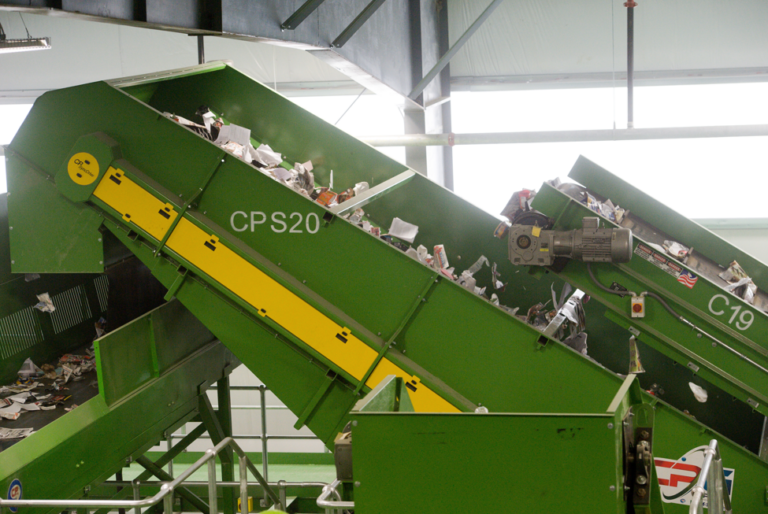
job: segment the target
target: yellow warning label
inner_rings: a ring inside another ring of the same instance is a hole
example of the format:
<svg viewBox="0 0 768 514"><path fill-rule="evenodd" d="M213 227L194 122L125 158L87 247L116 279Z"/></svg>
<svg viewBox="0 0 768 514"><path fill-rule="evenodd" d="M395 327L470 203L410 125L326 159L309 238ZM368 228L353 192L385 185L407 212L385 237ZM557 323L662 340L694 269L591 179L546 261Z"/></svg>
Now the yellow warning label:
<svg viewBox="0 0 768 514"><path fill-rule="evenodd" d="M98 178L100 169L97 160L91 154L84 152L79 152L71 157L67 167L69 176L76 184L83 185L88 185L92 183Z"/></svg>
<svg viewBox="0 0 768 514"><path fill-rule="evenodd" d="M540 227L534 226L532 229L532 236L535 237L540 237L541 229Z"/></svg>

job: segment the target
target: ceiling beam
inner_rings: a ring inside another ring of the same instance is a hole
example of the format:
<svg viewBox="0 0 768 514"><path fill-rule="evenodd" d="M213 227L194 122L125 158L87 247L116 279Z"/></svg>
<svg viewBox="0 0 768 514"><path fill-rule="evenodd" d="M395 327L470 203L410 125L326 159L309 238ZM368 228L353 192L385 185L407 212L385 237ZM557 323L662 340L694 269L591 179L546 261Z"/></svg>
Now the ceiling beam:
<svg viewBox="0 0 768 514"><path fill-rule="evenodd" d="M450 61L471 37L490 16L493 12L504 0L492 0L488 6L438 61L430 70L416 85L408 96L412 99L416 99L433 79L448 65Z"/></svg>
<svg viewBox="0 0 768 514"><path fill-rule="evenodd" d="M299 3L282 0L242 0L181 2L177 0L136 1L132 0L0 0L0 10L55 16L66 16L92 21L198 35L215 36L287 46L308 51L368 89L391 98L404 109L423 109L428 98L410 99L408 95L415 83L409 71L413 50L421 51L422 45L411 41L407 0L335 0L331 2L316 0L304 1L297 11L294 6ZM434 24L426 24L420 36L424 47L437 45L437 34ZM437 17L437 2L430 2L424 6ZM386 52L381 52L382 42L386 43ZM293 29L285 30L290 23Z"/></svg>
<svg viewBox="0 0 768 514"><path fill-rule="evenodd" d="M323 0L308 0L291 15L281 26L282 29L289 30L294 30L311 14L325 1Z"/></svg>
<svg viewBox="0 0 768 514"><path fill-rule="evenodd" d="M623 71L614 73L607 71L605 72L494 76L455 76L451 78L452 91L492 91L558 89L626 87L627 74ZM768 67L749 67L743 68L695 69L684 70L634 71L634 86L688 85L764 82L768 81Z"/></svg>
<svg viewBox="0 0 768 514"><path fill-rule="evenodd" d="M738 125L730 126L679 127L585 130L543 131L508 132L504 133L424 134L409 134L393 136L365 137L363 141L375 147L394 146L439 146L535 143L552 143L598 141L613 141L682 139L768 136L768 125Z"/></svg>

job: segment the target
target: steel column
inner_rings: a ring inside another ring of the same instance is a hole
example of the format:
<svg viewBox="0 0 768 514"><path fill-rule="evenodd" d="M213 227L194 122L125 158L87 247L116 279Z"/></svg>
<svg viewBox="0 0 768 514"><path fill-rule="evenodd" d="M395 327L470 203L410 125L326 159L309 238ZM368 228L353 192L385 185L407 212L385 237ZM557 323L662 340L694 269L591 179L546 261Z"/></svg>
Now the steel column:
<svg viewBox="0 0 768 514"><path fill-rule="evenodd" d="M421 10L421 1L412 0L408 2L409 14L409 32L412 43L411 50L411 74L412 82L416 83L423 74L423 62L421 33L422 29ZM404 134L426 134L426 114L424 109L405 109L403 113L404 117ZM425 148L405 147L405 159L406 165L424 175L428 176L427 152ZM418 98L417 103L424 105L424 98Z"/></svg>
<svg viewBox="0 0 768 514"><path fill-rule="evenodd" d="M218 402L217 417L221 425L223 435L230 438L233 434L231 397L229 387L229 377L225 377L217 382L217 396ZM222 480L226 481L230 481L234 480L234 456L231 448L226 448L220 453L222 474ZM235 489L226 489L223 491L222 508L222 512L234 514L236 512L237 496Z"/></svg>
<svg viewBox="0 0 768 514"><path fill-rule="evenodd" d="M438 43L438 51L444 55L450 48L448 21L448 0L443 0L439 5L437 16L438 29L437 33ZM453 151L451 144L442 148L442 185L453 192L454 189ZM439 78L442 98L450 98L452 89L450 71L450 62L440 72ZM441 109L442 123L442 131L445 133L452 133L452 115L450 103L445 102L437 108Z"/></svg>
<svg viewBox="0 0 768 514"><path fill-rule="evenodd" d="M634 51L634 8L638 4L633 0L629 0L623 4L627 9L627 82L628 104L628 128L634 128L633 109L633 91Z"/></svg>
<svg viewBox="0 0 768 514"><path fill-rule="evenodd" d="M266 386L263 385L259 387L261 414L261 428L262 456L263 476L267 483L269 479L268 472L268 439L267 432L266 409ZM264 501L266 502L268 497L265 489L264 494Z"/></svg>
<svg viewBox="0 0 768 514"><path fill-rule="evenodd" d="M217 514L218 512L217 502L216 471L216 463L215 458L213 458L207 462L209 481L209 487L208 491L210 510L210 514ZM209 452L212 450L208 450Z"/></svg>
<svg viewBox="0 0 768 514"><path fill-rule="evenodd" d="M198 60L198 64L204 64L205 62L204 47L204 36L202 35L197 35L197 40Z"/></svg>
<svg viewBox="0 0 768 514"><path fill-rule="evenodd" d="M231 418L227 420L231 414L230 408L226 410L226 414L223 414L222 406L229 406L229 397L227 385L222 384L219 380L217 392L219 396L219 411L214 411L206 393L200 395L200 415L214 444L218 444L227 437L231 436ZM234 480L234 458L231 448L224 448L219 455L221 463L223 480ZM234 509L236 495L230 494L224 496L222 504L225 513L230 512ZM211 512L215 514L215 510L212 503Z"/></svg>
<svg viewBox="0 0 768 514"><path fill-rule="evenodd" d="M247 462L245 457L239 456L239 473L240 489L239 487L240 495L240 513L249 513L248 502L247 466Z"/></svg>

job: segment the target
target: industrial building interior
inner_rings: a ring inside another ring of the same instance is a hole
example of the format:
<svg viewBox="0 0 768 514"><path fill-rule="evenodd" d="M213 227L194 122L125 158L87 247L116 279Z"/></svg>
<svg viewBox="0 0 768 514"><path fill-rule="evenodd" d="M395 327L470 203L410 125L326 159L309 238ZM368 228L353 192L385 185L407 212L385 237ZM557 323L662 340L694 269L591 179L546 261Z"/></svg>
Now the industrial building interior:
<svg viewBox="0 0 768 514"><path fill-rule="evenodd" d="M760 1L466 0L0 0L0 425L0 512L104 514L193 512L386 513L504 512L525 513L768 513L768 217L765 213L768 127L768 5Z"/></svg>

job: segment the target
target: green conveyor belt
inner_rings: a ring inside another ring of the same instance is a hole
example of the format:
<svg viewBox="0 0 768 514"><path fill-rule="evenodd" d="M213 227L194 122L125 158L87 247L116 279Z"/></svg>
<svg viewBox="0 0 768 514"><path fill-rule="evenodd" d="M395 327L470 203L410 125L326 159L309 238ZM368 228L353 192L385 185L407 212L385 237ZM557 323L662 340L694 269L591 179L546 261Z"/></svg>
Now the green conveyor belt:
<svg viewBox="0 0 768 514"><path fill-rule="evenodd" d="M761 283L767 267L695 223L674 212L586 159L580 158L570 175L596 189L601 198L610 198L630 211L621 224L633 228L635 257L628 263L595 267L596 279L605 286L615 283L638 294L647 290L662 297L677 315L673 314L655 299L648 298L645 317L633 318L630 311L630 300L602 291L590 277L583 263L571 262L557 273L564 279L587 292L608 307L606 316L624 329L641 333L640 339L683 366L742 401L763 415L768 414L768 347L764 335L768 329L768 316L762 308L764 293L759 291L754 305L725 290L727 283L717 276L735 259L753 273L757 284ZM576 199L544 183L534 202L534 207L556 220L556 229L571 229L580 226L582 217L596 214ZM671 258L660 246L665 240L682 242L695 250L687 261ZM687 273L696 280L686 283L678 278ZM609 220L602 218L607 225L614 225Z"/></svg>
<svg viewBox="0 0 768 514"><path fill-rule="evenodd" d="M205 104L231 122L251 129L252 138L282 153L288 163L313 161L317 183L326 184L332 169L337 191L365 180L381 194L364 208L372 223L387 228L395 215L420 227L414 245L445 245L459 274L483 254L496 264L509 286L500 296L501 304L526 308L532 298L545 299L551 284L517 272L506 259L506 242L491 237L499 220L305 111L229 66L214 64L136 81L102 82L47 93L40 98L7 151L11 223L25 228L14 232L12 247L16 271L55 267L60 271L99 271L103 260L97 240L101 229L116 236L176 298L268 386L328 446L346 423L355 401L389 375L398 375L407 382L410 400L417 412L443 412L442 416L461 416L482 404L492 412L576 417L604 413L622 387L623 379L431 269L162 115L168 111L192 120L198 107ZM655 406L654 457L676 460L713 437L720 439L725 466L736 469L733 500L736 512L763 511L768 466L751 453L662 402L647 395L641 401ZM86 158L98 164L89 168L94 180L76 180L72 164ZM553 482L579 472L579 464L564 462ZM615 512L625 512L622 490L611 490ZM43 256L28 251L41 240L53 250ZM620 449L620 427L612 425L612 448ZM682 512L688 506L665 503L665 511ZM570 505L572 512L591 512L588 504ZM621 474L620 463L612 462L614 474ZM403 176L396 189L386 185ZM541 457L546 460L547 446L540 446ZM501 467L525 463L495 463Z"/></svg>

